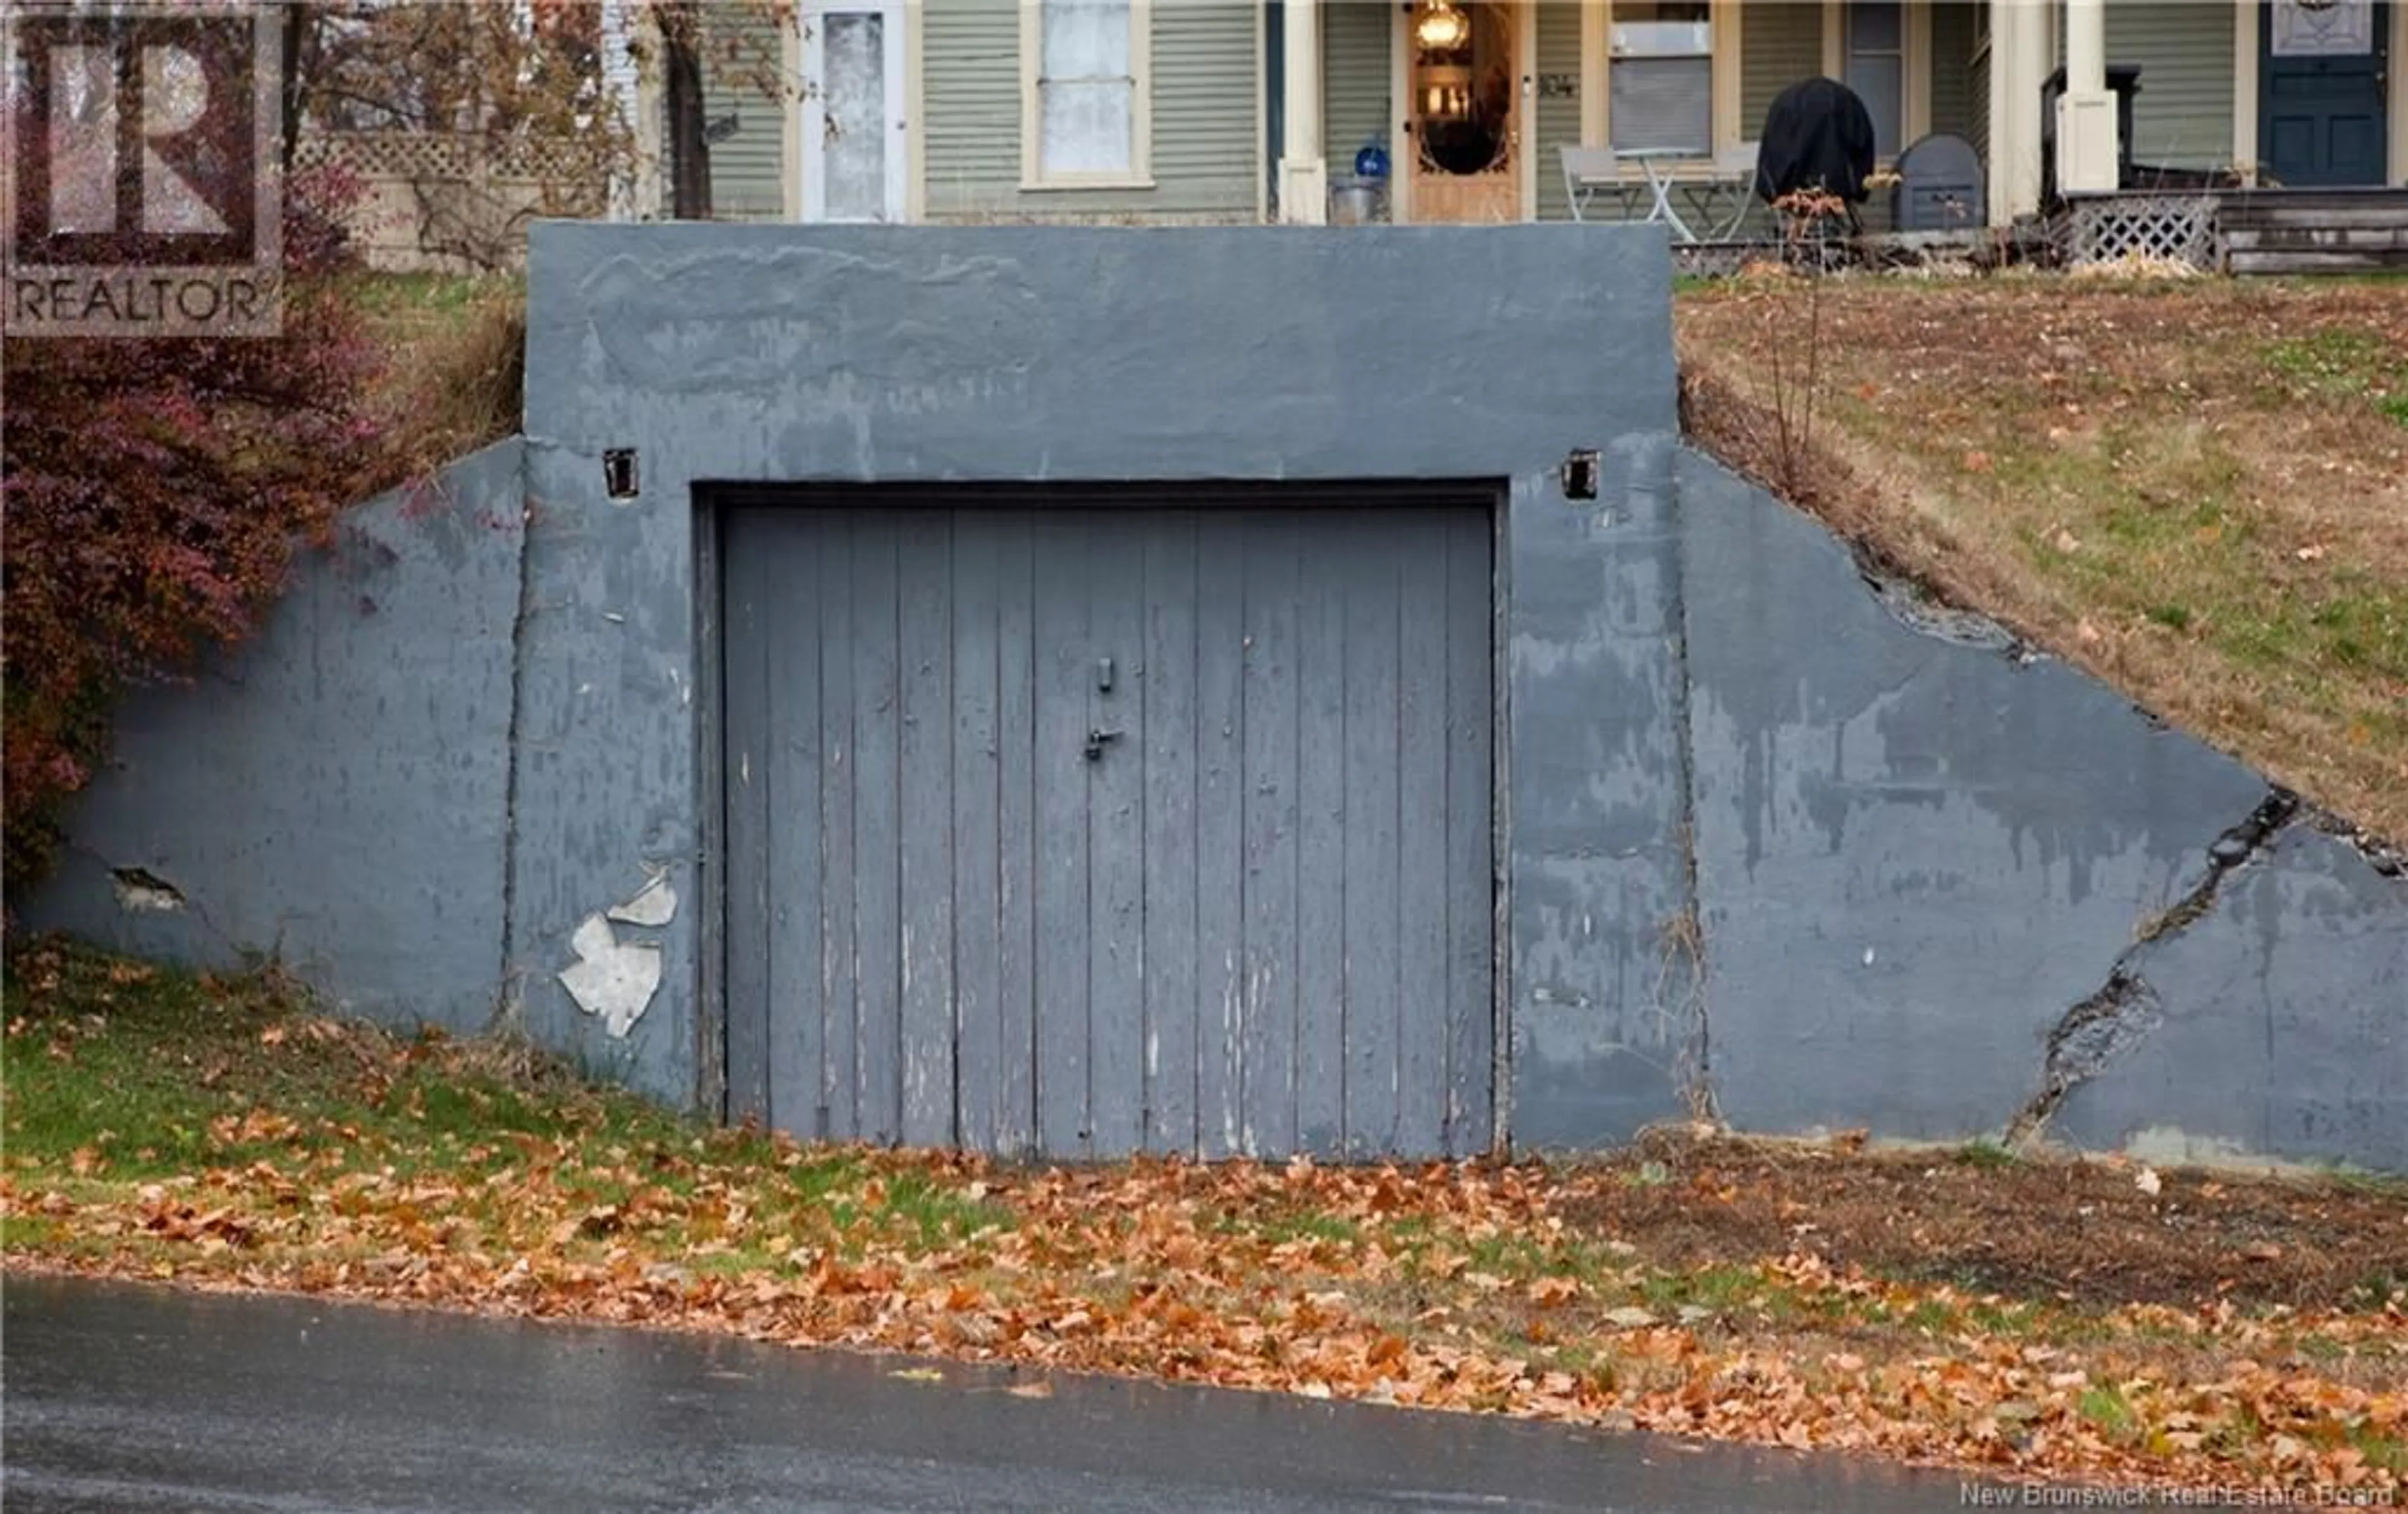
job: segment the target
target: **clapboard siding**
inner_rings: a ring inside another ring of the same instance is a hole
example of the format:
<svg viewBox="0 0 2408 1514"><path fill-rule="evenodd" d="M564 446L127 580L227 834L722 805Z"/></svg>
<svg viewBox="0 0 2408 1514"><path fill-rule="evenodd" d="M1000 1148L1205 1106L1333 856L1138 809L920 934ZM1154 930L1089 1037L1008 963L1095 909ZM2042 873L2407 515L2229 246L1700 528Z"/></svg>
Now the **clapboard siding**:
<svg viewBox="0 0 2408 1514"><path fill-rule="evenodd" d="M1536 100L1535 136L1538 214L1541 220L1569 219L1570 209L1561 170L1559 148L1581 143L1582 99L1579 93L1582 30L1580 6L1570 3L1541 3L1536 13L1537 73L1570 78L1575 93Z"/></svg>
<svg viewBox="0 0 2408 1514"><path fill-rule="evenodd" d="M931 216L1011 202L1020 176L1019 11L1011 0L945 0L924 5L920 11L923 79L922 121L925 179L924 203Z"/></svg>
<svg viewBox="0 0 2408 1514"><path fill-rule="evenodd" d="M1392 109L1393 89L1391 52L1397 11L1376 0L1331 0L1323 8L1324 77L1326 145L1332 176L1351 174L1354 154L1367 144L1380 142L1394 155Z"/></svg>
<svg viewBox="0 0 2408 1514"><path fill-rule="evenodd" d="M2181 0L2163 0L2159 3L2108 5L2106 12L2106 51L2110 64L2136 64L2142 67L2134 110L2132 157L2139 163L2192 168L2212 168L2229 164L2233 157L2234 58L2234 9L2229 5L2198 4Z"/></svg>
<svg viewBox="0 0 2408 1514"><path fill-rule="evenodd" d="M1821 5L1771 0L1768 3L1747 4L1742 13L1742 94L1740 129L1742 141L1758 140L1769 107L1781 90L1793 83L1823 74L1823 17Z"/></svg>
<svg viewBox="0 0 2408 1514"><path fill-rule="evenodd" d="M704 93L709 119L735 116L739 123L733 136L710 145L712 213L719 220L776 221L793 218L799 210L799 197L789 200L783 182L784 116L791 103L775 93L784 77L784 46L775 19L755 7L706 7L703 60Z"/></svg>
<svg viewBox="0 0 2408 1514"><path fill-rule="evenodd" d="M1929 7L1929 130L1933 133L1970 137L1972 120L1978 109L1985 117L1987 106L1974 94L1971 65L1975 23L1972 7L1956 0L1936 0Z"/></svg>
<svg viewBox="0 0 2408 1514"><path fill-rule="evenodd" d="M1478 507L1204 503L1196 507L951 508L930 494L883 508L740 507L725 521L728 1073L732 1111L808 1136L1080 1158L1157 1152L1361 1158L1471 1154L1488 1148L1492 1122L1491 520Z"/></svg>
<svg viewBox="0 0 2408 1514"><path fill-rule="evenodd" d="M923 60L925 205L929 219L1081 219L1140 215L1249 220L1257 210L1262 159L1257 15L1254 7L1233 0L1157 0L1152 10L1151 189L1027 192L1021 189L1020 7L1015 0L928 0L920 12Z"/></svg>

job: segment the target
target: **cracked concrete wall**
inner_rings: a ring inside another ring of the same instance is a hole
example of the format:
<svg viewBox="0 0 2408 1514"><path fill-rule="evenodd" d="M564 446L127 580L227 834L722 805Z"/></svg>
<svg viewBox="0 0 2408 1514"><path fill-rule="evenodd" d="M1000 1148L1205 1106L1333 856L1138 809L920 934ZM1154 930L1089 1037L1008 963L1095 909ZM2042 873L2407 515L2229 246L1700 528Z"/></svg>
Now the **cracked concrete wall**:
<svg viewBox="0 0 2408 1514"><path fill-rule="evenodd" d="M514 438L451 464L423 488L384 494L345 514L331 550L296 560L294 584L256 638L199 674L194 686L142 690L121 704L112 759L77 803L63 864L22 906L29 928L64 931L124 950L207 965L236 965L248 953L276 954L340 1008L391 1021L481 1030L494 1010L502 939L512 633L519 591L522 448Z"/></svg>
<svg viewBox="0 0 2408 1514"><path fill-rule="evenodd" d="M1678 517L1673 485L1678 439L1656 434L1628 438L1607 453L1598 504L1543 511L1523 524L1511 591L1516 623L1544 630L1518 647L1511 774L1516 922L1512 1059L1513 1143L1522 1149L1592 1149L1687 1110L1698 1026L1682 821L1685 803Z"/></svg>
<svg viewBox="0 0 2408 1514"><path fill-rule="evenodd" d="M1900 619L1822 526L1697 453L1677 464L1695 768L1697 870L1705 946L1708 1079L1724 1115L1740 1129L1791 1132L1864 1127L1882 1136L1954 1139L2012 1133L2060 1136L2087 1145L2401 1166L2408 1148L2408 882L2383 875L2355 848L2307 830L2258 775L2189 737L2157 724L2096 680L2056 661L2016 655L2002 636L1945 636Z"/></svg>
<svg viewBox="0 0 2408 1514"><path fill-rule="evenodd" d="M2188 925L2135 948L2128 970L2150 987L2158 1004L2157 1028L2066 1093L2051 1128L2082 1146L2130 1150L2161 1161L2205 1160L2260 1153L2308 1162L2337 1161L2408 1172L2408 878L2379 874L2358 849L2296 816L2226 877L2213 907Z"/></svg>
<svg viewBox="0 0 2408 1514"><path fill-rule="evenodd" d="M86 796L66 869L26 907L27 923L196 962L273 950L351 1009L473 1029L501 1006L538 1042L674 1103L708 1094L703 785L710 593L698 580L697 485L767 482L1481 479L1500 487L1499 935L1507 1064L1498 1103L1518 1148L1594 1148L1684 1114L1764 1132L1866 1127L1884 1136L1953 1139L2014 1132L2160 1152L2408 1164L2408 884L2271 794L2265 780L1971 617L1929 614L1873 585L1822 527L1680 445L1675 429L1668 259L1651 228L1089 230L554 225L533 235L527 436L454 465L431 509L388 496L350 516L336 562L309 566L261 640L192 691L146 693L125 710L117 765ZM1568 499L1559 468L1578 448L1600 453L1598 496ZM634 454L634 493L606 486L605 452Z"/></svg>

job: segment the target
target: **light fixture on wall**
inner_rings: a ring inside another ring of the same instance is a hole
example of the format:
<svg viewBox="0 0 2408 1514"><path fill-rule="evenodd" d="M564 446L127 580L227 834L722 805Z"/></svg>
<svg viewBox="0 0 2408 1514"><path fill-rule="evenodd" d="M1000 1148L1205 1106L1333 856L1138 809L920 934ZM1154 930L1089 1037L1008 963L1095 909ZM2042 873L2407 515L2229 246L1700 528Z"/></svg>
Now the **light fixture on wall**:
<svg viewBox="0 0 2408 1514"><path fill-rule="evenodd" d="M1451 51L1461 49L1469 40L1470 25L1465 13L1449 0L1427 0L1415 21L1414 36L1417 43L1424 50Z"/></svg>
<svg viewBox="0 0 2408 1514"><path fill-rule="evenodd" d="M1465 121L1470 117L1470 70L1463 67L1426 66L1421 69L1418 77L1422 120L1434 122Z"/></svg>

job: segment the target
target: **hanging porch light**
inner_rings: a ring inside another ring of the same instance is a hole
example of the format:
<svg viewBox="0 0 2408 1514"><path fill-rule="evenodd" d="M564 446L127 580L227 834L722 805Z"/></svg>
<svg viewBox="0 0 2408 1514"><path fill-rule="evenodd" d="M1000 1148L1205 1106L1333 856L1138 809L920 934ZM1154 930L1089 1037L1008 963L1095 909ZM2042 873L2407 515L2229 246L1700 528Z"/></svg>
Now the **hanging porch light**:
<svg viewBox="0 0 2408 1514"><path fill-rule="evenodd" d="M1449 0L1427 0L1415 22L1414 35L1417 43L1424 50L1451 51L1461 49L1469 40L1470 27L1468 16Z"/></svg>

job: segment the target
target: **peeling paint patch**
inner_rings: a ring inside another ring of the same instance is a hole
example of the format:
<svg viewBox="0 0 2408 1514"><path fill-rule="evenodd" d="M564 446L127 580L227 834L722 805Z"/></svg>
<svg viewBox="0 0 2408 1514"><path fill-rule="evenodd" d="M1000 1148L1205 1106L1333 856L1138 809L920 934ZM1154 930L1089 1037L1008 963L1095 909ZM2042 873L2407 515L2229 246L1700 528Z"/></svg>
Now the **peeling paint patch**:
<svg viewBox="0 0 2408 1514"><path fill-rule="evenodd" d="M129 911L147 912L170 912L183 909L186 906L185 896L176 887L141 867L128 866L112 869L113 888L120 906Z"/></svg>
<svg viewBox="0 0 2408 1514"><path fill-rule="evenodd" d="M608 920L652 928L666 926L674 920L679 897L664 874L657 876L632 898L624 903L611 907L607 912Z"/></svg>
<svg viewBox="0 0 2408 1514"><path fill-rule="evenodd" d="M604 915L590 915L577 929L569 944L580 960L556 976L582 1011L601 1018L612 1037L624 1039L649 1007L663 977L662 950L655 943L620 942Z"/></svg>

